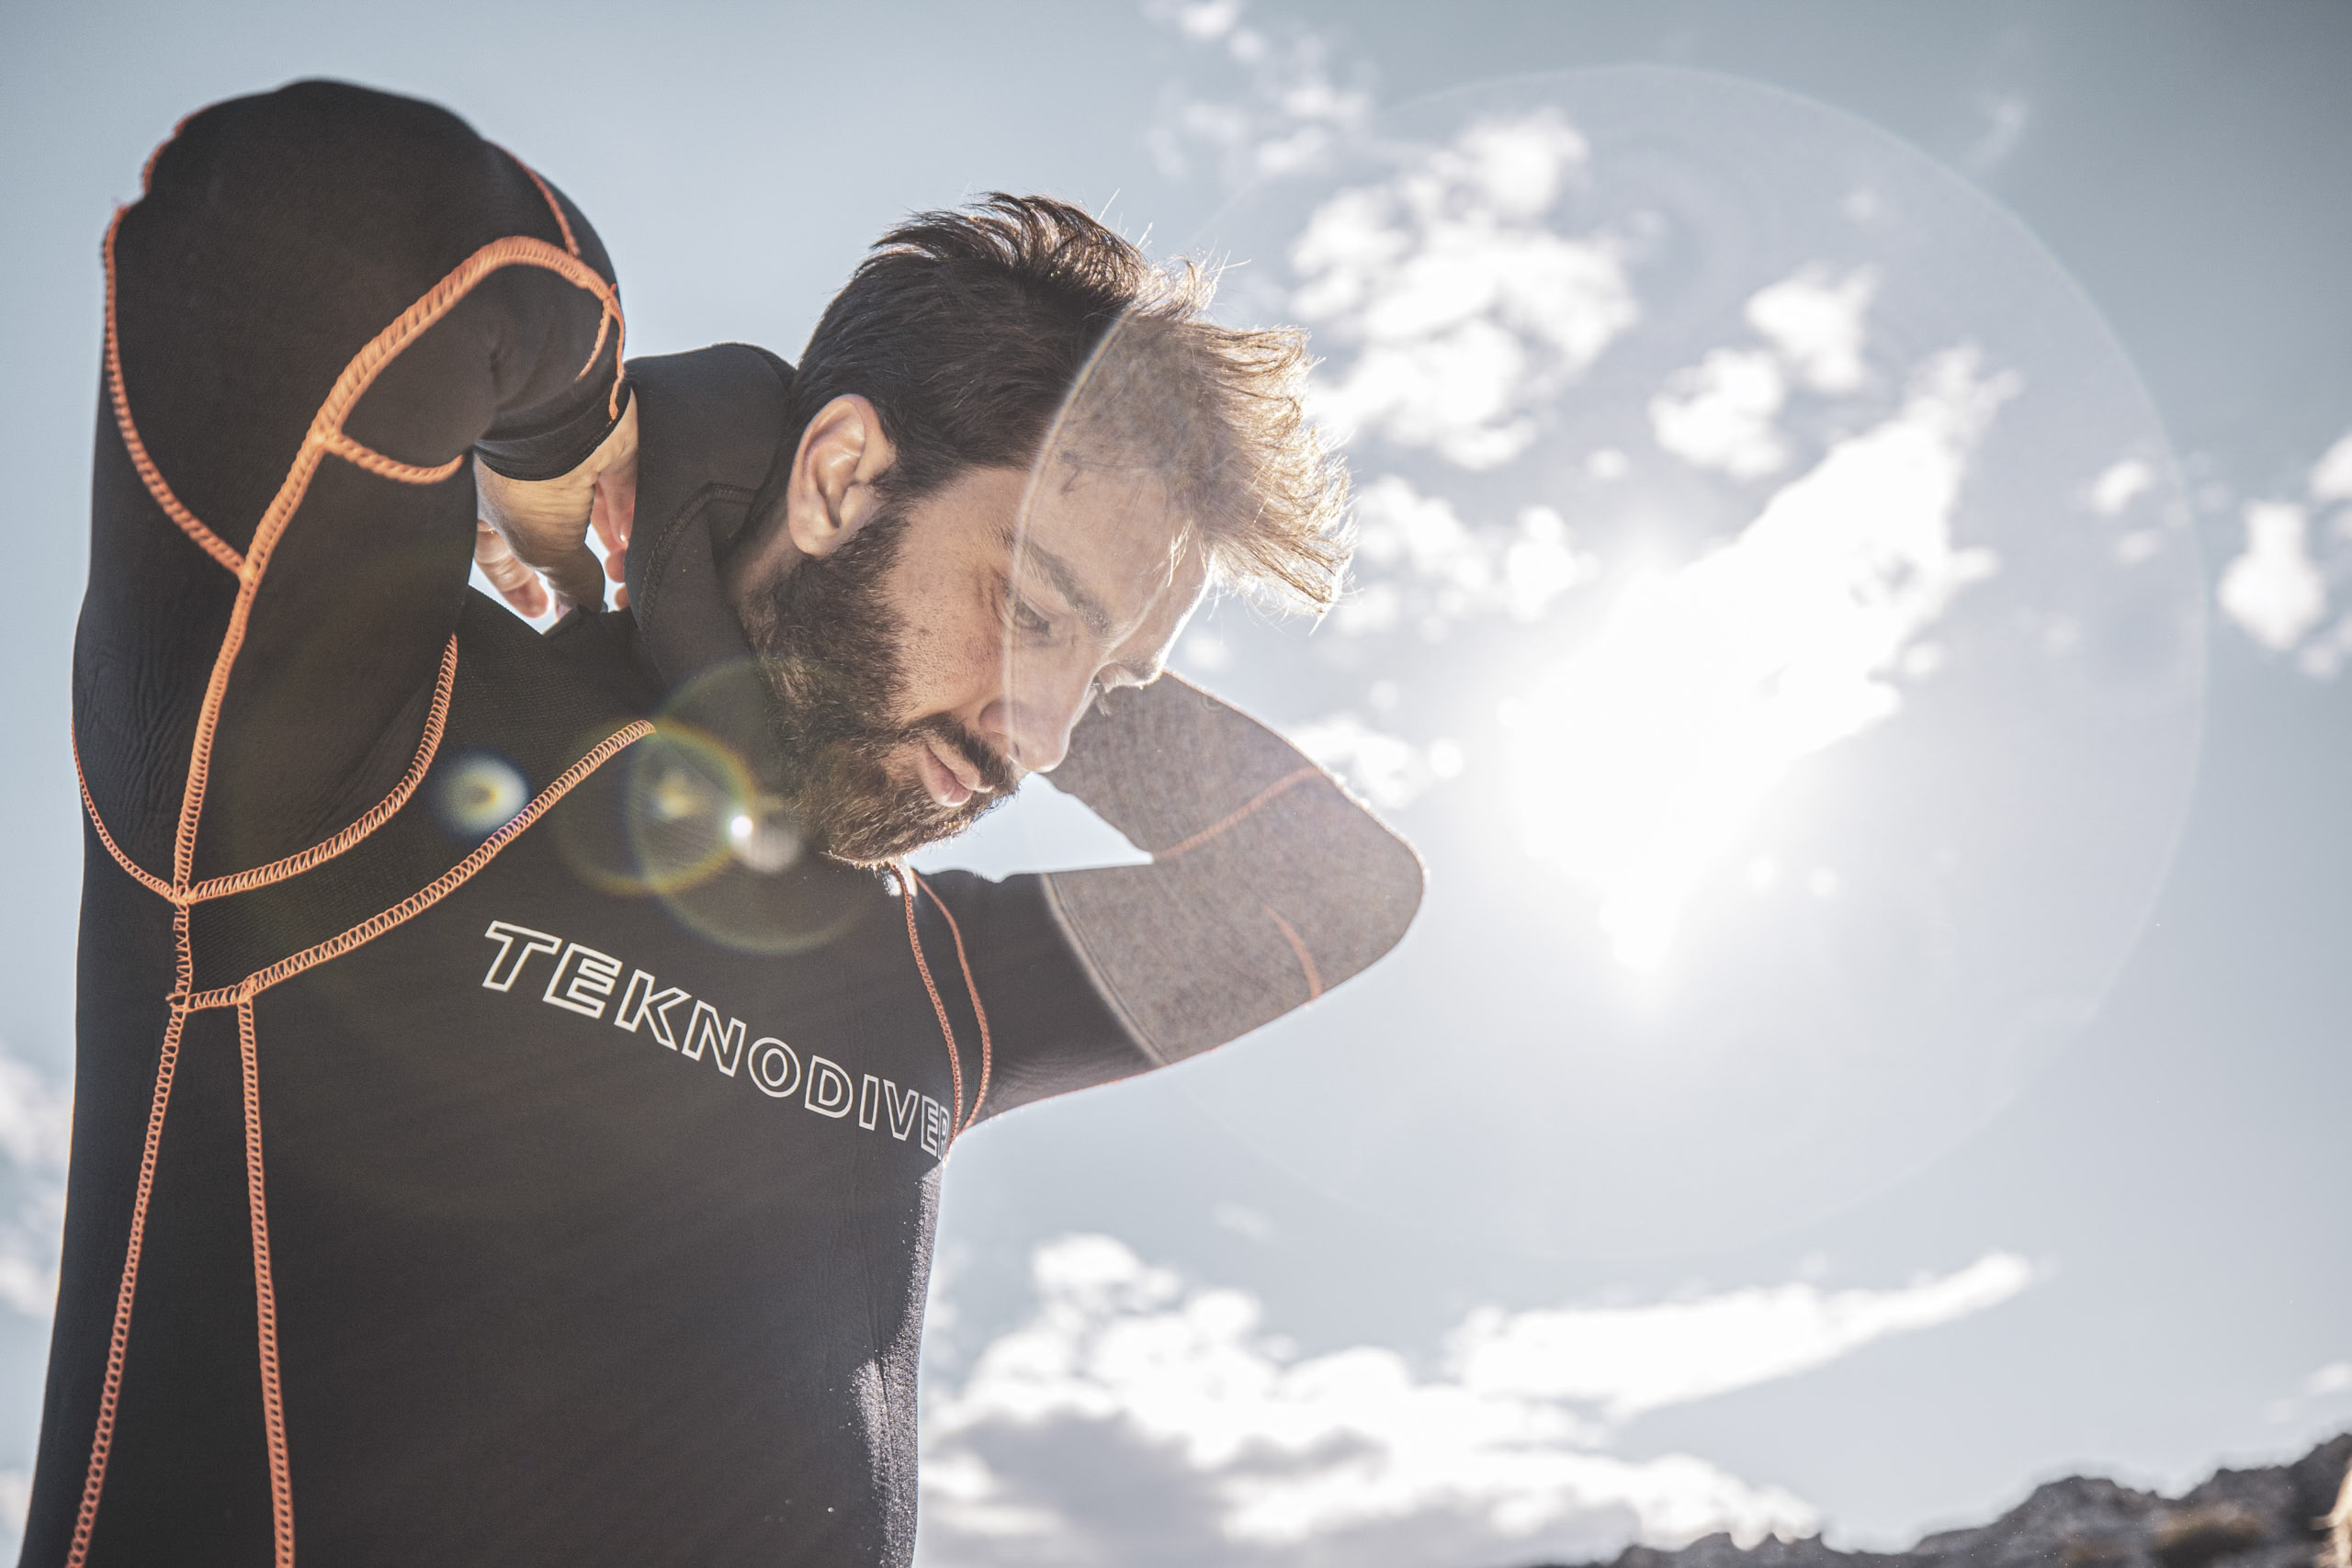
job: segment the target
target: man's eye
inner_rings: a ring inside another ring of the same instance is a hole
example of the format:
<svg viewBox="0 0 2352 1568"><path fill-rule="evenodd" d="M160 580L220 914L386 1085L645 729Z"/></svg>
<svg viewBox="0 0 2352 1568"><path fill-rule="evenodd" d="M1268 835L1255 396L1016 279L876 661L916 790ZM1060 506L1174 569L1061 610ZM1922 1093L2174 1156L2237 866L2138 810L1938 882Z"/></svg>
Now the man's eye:
<svg viewBox="0 0 2352 1568"><path fill-rule="evenodd" d="M1012 604L1014 625L1023 631L1034 635L1041 635L1051 630L1051 622L1027 604L1017 600Z"/></svg>

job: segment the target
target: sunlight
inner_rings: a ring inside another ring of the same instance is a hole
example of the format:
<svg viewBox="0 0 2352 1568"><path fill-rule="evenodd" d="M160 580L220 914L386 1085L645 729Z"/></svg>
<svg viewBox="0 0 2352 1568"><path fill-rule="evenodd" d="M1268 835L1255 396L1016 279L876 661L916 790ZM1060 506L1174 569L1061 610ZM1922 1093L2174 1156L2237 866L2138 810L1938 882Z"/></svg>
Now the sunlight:
<svg viewBox="0 0 2352 1568"><path fill-rule="evenodd" d="M1673 570L1635 574L1594 637L1509 710L1528 848L1591 889L1613 956L1629 970L1654 974L1665 965L1686 903L1798 761L1890 719L1903 705L1898 676L1925 672L1935 653L1921 638L1962 588L1996 570L1992 551L1955 547L1951 522L1972 449L1996 408L2018 389L2014 375L1986 375L1966 348L1938 355L1920 370L1899 413L1873 429L1834 445L1815 468L1781 490L1738 536Z"/></svg>

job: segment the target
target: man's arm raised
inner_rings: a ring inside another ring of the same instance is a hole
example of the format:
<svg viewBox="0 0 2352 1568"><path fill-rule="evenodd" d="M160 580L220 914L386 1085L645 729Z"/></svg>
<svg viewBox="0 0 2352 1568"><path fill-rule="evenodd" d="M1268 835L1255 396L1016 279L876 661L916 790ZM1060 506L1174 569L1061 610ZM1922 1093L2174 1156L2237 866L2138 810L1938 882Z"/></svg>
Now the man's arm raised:
<svg viewBox="0 0 2352 1568"><path fill-rule="evenodd" d="M1051 905L1106 999L1148 1055L1163 1064L1183 1059L1255 1029L1359 973L1396 945L1413 918L1422 892L1422 868L1415 852L1319 767L1270 728L1172 674L1142 688L1112 692L1074 733L1069 756L1049 777L1154 856L1152 864L1052 874L1045 879Z"/></svg>
<svg viewBox="0 0 2352 1568"><path fill-rule="evenodd" d="M94 494L92 565L76 650L76 738L93 796L139 863L173 877L238 870L303 848L365 813L410 765L462 605L478 533L471 454L504 479L537 485L572 472L606 445L624 412L618 300L610 264L585 217L536 174L434 105L315 81L215 106L190 118L152 160L142 197L109 231L107 348Z"/></svg>

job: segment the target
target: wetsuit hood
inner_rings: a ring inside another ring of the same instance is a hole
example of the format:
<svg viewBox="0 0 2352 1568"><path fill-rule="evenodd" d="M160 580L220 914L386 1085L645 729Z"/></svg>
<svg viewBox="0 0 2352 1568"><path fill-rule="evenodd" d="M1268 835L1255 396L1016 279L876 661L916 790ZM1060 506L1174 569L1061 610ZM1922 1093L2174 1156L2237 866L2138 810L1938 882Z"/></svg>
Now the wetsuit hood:
<svg viewBox="0 0 2352 1568"><path fill-rule="evenodd" d="M729 344L681 354L632 359L626 367L639 415L639 466L634 525L626 562L626 579L641 658L664 693L672 693L714 667L750 659L752 650L724 588L726 563L786 475L795 446L789 421L792 367L776 355L752 345Z"/></svg>

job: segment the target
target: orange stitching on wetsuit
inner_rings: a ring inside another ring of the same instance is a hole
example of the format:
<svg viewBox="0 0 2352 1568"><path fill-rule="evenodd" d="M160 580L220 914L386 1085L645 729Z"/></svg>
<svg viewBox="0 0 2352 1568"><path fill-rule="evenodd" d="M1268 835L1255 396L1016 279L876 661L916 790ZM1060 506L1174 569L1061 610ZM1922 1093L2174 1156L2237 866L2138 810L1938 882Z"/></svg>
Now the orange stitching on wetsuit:
<svg viewBox="0 0 2352 1568"><path fill-rule="evenodd" d="M414 485L437 483L454 475L467 458L463 453L443 464L429 467L406 464L384 456L355 441L337 430L325 439L326 449L365 469L390 479Z"/></svg>
<svg viewBox="0 0 2352 1568"><path fill-rule="evenodd" d="M585 377L600 359L608 321L616 326L615 379L608 395L608 418L617 421L620 415L618 398L625 380L626 321L615 296L605 299L596 339L588 360L575 376L574 382Z"/></svg>
<svg viewBox="0 0 2352 1568"><path fill-rule="evenodd" d="M175 140L197 111L191 111L190 115L183 116L164 140L155 145L142 166L140 178L142 194L151 189L153 171L162 152Z"/></svg>
<svg viewBox="0 0 2352 1568"><path fill-rule="evenodd" d="M915 882L944 917L948 924L978 1023L982 1054L980 1072L970 1112L964 1120L959 1132L976 1123L989 1088L992 1064L992 1048L989 1026L960 933L960 927L950 909L927 882L915 874Z"/></svg>
<svg viewBox="0 0 2352 1568"><path fill-rule="evenodd" d="M69 739L81 795L90 821L102 843L118 864L136 880L166 899L176 899L175 890L170 884L140 867L119 848L104 823L89 790L79 759L77 731L69 725Z"/></svg>
<svg viewBox="0 0 2352 1568"><path fill-rule="evenodd" d="M175 999L165 1029L139 1170L125 1260L121 1272L90 1456L66 1568L81 1568L88 1551L111 1444L146 1222L186 1009ZM184 947L186 910L175 912Z"/></svg>
<svg viewBox="0 0 2352 1568"><path fill-rule="evenodd" d="M571 228L559 200L551 189L533 167L503 147L498 147L499 151L514 162L533 183L554 215L568 253L575 257L580 255L580 248Z"/></svg>
<svg viewBox="0 0 2352 1568"><path fill-rule="evenodd" d="M615 299L607 299L600 314L597 333L590 355L573 379L582 379L598 364L608 333L616 321L620 323L622 342L616 348L616 383L608 400L608 417L618 419L617 397L621 377L620 366L625 355L626 323ZM513 160L533 182L554 216L569 254L577 258L582 253L574 232L557 196L532 166L501 146L498 150Z"/></svg>
<svg viewBox="0 0 2352 1568"><path fill-rule="evenodd" d="M591 355L573 378L575 382L584 378L594 367L599 359L613 320L613 313L607 309L601 311L596 337L593 345Z"/></svg>
<svg viewBox="0 0 2352 1568"><path fill-rule="evenodd" d="M176 976L135 1196L130 1240L119 1295L93 1446L73 1544L65 1568L82 1568L87 1552L111 1443L143 1234L177 1049L185 1019L193 1010L235 1005L241 1010L241 1039L250 1028L250 999L282 980L363 944L432 906L469 877L610 756L653 731L651 724L639 720L621 728L582 757L458 866L403 902L336 937L249 976L240 985L191 995L193 957L188 932L188 906L180 902L174 909ZM281 1412L272 1441L273 1498L279 1565L292 1562L290 1491L281 1492L286 1471ZM265 1406L277 1400L273 1301L266 1335ZM257 1089L249 1088L248 1169L257 1169ZM257 1289L266 1291L269 1285L257 1278ZM256 1239L266 1250L266 1233Z"/></svg>
<svg viewBox="0 0 2352 1568"><path fill-rule="evenodd" d="M575 382L586 377L599 361L608 334L616 322L619 327L619 340L616 344L616 380L608 400L608 418L619 418L618 396L622 377L622 362L625 357L626 321L614 297L602 298L597 333L589 356L573 378ZM559 198L533 166L507 152L540 192L557 222L568 253L577 259L582 250Z"/></svg>
<svg viewBox="0 0 2352 1568"><path fill-rule="evenodd" d="M1220 835L1298 784L1328 777L1320 768L1307 764L1268 786L1242 806L1208 828L1187 838L1168 849L1152 852L1154 861L1165 861L1187 852Z"/></svg>
<svg viewBox="0 0 2352 1568"><path fill-rule="evenodd" d="M329 839L267 865L197 883L178 896L192 903L243 892L296 875L341 854L366 839L406 805L432 765L444 735L458 662L458 638L453 635L445 649L423 736L409 770L388 795L356 820Z"/></svg>
<svg viewBox="0 0 2352 1568"><path fill-rule="evenodd" d="M959 1050L940 994L934 982L922 945L916 925L915 878L910 867L901 863L898 868L904 897L908 935L914 960L946 1043L951 1072L955 1109L950 1126L950 1140L960 1131L963 1119L963 1089Z"/></svg>
<svg viewBox="0 0 2352 1568"><path fill-rule="evenodd" d="M239 569L240 589L200 708L175 845L174 884L185 886L191 873L197 831L208 781L210 750L231 673L243 641L255 595L277 543L301 502L320 461L348 412L384 368L406 345L466 297L483 277L508 265L541 265L608 303L613 290L596 272L538 239L516 236L489 243L455 268L353 356L322 404L286 478L260 521Z"/></svg>
<svg viewBox="0 0 2352 1568"><path fill-rule="evenodd" d="M190 1010L235 1006L302 972L363 945L435 905L476 874L516 837L616 752L654 731L651 723L639 719L613 733L567 770L455 867L406 899L336 936L254 972L234 985L196 993L186 998Z"/></svg>
<svg viewBox="0 0 2352 1568"><path fill-rule="evenodd" d="M1270 905L1262 906L1263 912L1272 919L1290 945L1305 976L1308 988L1307 1001L1311 1002L1320 997L1324 988L1318 971L1307 948L1293 925Z"/></svg>
<svg viewBox="0 0 2352 1568"><path fill-rule="evenodd" d="M359 818L330 839L263 867L211 879L183 890L142 869L123 852L110 834L89 791L78 757L78 735L69 729L78 785L89 819L100 840L119 865L148 889L176 904L198 902L242 892L300 874L349 850L372 833L404 806L431 767L445 730L458 659L458 642L454 635L445 649L434 695L417 753L405 775L384 798Z"/></svg>
<svg viewBox="0 0 2352 1568"><path fill-rule="evenodd" d="M238 1008L245 1158L256 1300L256 1325L272 1499L276 1568L293 1568L294 1539L289 1470L279 1373L274 1286L270 1259L258 1084L258 1061L253 1001L247 998Z"/></svg>
<svg viewBox="0 0 2352 1568"><path fill-rule="evenodd" d="M220 705L270 555L328 450L402 482L432 482L455 472L462 457L435 471L396 463L345 438L342 422L387 364L492 272L510 265L541 265L600 300L599 353L606 318L620 319L615 290L593 268L537 240L515 236L488 243L442 279L352 357L318 411L287 476L241 555L181 507L148 456L130 413L117 334L115 243L123 213L119 209L104 241L107 284L106 362L110 400L128 452L152 496L187 536L239 577L239 589L200 709L175 840L173 880L167 885L131 862L108 833L87 786L74 742L77 784L100 841L127 874L172 901L176 974L145 1138L96 1420L67 1568L82 1568L89 1550L114 1432L144 1231L178 1049L186 1018L195 1009L238 1004L244 1091L249 1201L254 1229L257 1315L271 1472L276 1563L289 1568L293 1561L291 1497L277 1359L274 1289L269 1269L251 998L279 982L363 944L434 905L464 882L613 754L653 730L644 720L623 727L584 755L463 861L418 893L344 933L250 975L239 986L192 996L194 964L189 929L190 901L298 874L351 847L401 807L428 769L445 724L458 651L454 637L447 649L418 757L391 795L334 838L271 865L188 887ZM618 378L607 404L617 418Z"/></svg>
<svg viewBox="0 0 2352 1568"><path fill-rule="evenodd" d="M116 237L127 209L119 209L107 229L103 246L106 279L105 326L105 364L109 397L119 431L136 471L161 509L191 540L232 572L241 571L243 557L189 513L177 499L149 456L130 414L121 366L117 326Z"/></svg>

